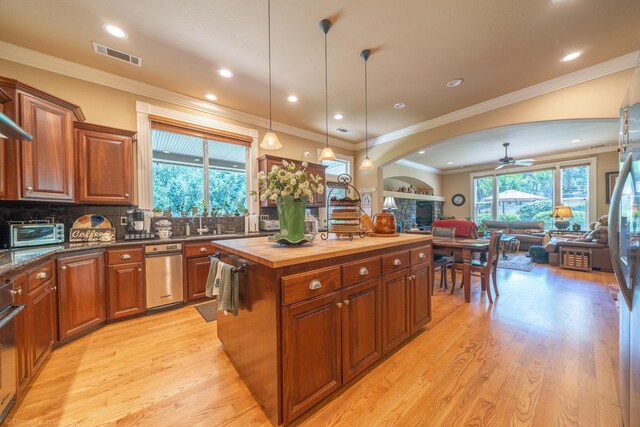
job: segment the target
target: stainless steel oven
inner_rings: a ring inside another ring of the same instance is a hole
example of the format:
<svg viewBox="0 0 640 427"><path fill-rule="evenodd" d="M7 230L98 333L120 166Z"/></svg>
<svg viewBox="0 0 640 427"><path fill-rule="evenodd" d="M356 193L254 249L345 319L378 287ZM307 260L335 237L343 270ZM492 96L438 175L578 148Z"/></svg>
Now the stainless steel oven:
<svg viewBox="0 0 640 427"><path fill-rule="evenodd" d="M17 223L9 222L1 225L0 247L5 249L63 243L64 241L64 224L60 223L31 223L21 222Z"/></svg>
<svg viewBox="0 0 640 427"><path fill-rule="evenodd" d="M16 388L16 318L24 308L24 305L15 305L13 299L13 282L10 281L0 284L0 424L15 402Z"/></svg>

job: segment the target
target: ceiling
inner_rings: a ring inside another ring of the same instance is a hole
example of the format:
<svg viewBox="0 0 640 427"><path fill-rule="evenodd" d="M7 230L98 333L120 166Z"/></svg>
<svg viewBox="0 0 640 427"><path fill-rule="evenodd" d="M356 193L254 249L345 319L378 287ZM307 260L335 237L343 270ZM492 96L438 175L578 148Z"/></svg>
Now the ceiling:
<svg viewBox="0 0 640 427"><path fill-rule="evenodd" d="M381 0L325 1L303 0L272 0L273 120L305 129L324 133L324 108L323 35L317 24L329 16L335 23L328 35L329 75L329 114L343 113L343 121L330 119L331 136L355 142L364 140L364 98L363 61L358 57L361 50L368 47L374 51L368 62L369 82L369 137L377 136L536 84L640 49L640 2L636 0L494 0L488 2L461 0L407 0L396 2ZM206 92L215 93L219 105L268 118L267 51L267 2L263 0L120 0L98 1L74 0L0 0L0 40L201 99ZM142 68L93 53L91 41L141 57ZM104 23L116 24L128 32L128 40L115 39L103 30ZM566 64L559 59L576 49L585 53L579 58ZM457 76L465 79L464 85L449 90L444 84ZM235 72L234 78L224 79L216 73L223 66ZM334 130L338 125L354 131L346 136ZM294 105L285 99L292 93L300 99ZM400 111L392 107L398 101L407 105Z"/></svg>
<svg viewBox="0 0 640 427"><path fill-rule="evenodd" d="M403 158L406 160L439 169L444 171L466 167L497 164L498 159L505 156L502 144L506 142L510 143L508 155L517 159L533 158L566 152L580 152L592 148L606 146L616 146L618 138L618 119L590 119L588 120L564 120L513 125L470 133L445 140L423 149L424 153L415 152Z"/></svg>

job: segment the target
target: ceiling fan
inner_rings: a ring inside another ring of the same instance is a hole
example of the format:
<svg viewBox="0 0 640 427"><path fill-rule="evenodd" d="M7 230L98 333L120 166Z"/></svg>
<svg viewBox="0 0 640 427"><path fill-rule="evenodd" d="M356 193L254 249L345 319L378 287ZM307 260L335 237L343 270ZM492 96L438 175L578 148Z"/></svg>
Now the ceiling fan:
<svg viewBox="0 0 640 427"><path fill-rule="evenodd" d="M512 157L508 157L508 148L511 143L502 143L505 148L505 157L498 160L498 166L494 169L500 169L506 166L512 165L515 166L531 166L536 161L533 159L528 159L516 160Z"/></svg>

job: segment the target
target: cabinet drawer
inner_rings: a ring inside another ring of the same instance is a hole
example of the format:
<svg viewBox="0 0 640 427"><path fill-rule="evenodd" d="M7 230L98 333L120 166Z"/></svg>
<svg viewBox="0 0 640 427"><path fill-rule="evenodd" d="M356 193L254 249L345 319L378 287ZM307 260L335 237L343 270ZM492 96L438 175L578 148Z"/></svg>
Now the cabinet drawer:
<svg viewBox="0 0 640 427"><path fill-rule="evenodd" d="M432 246L425 246L419 248L410 250L411 258L411 263L412 267L416 267L420 266L421 267L427 265L432 262Z"/></svg>
<svg viewBox="0 0 640 427"><path fill-rule="evenodd" d="M53 261L47 261L39 266L28 271L28 293L34 290L49 280L53 277Z"/></svg>
<svg viewBox="0 0 640 427"><path fill-rule="evenodd" d="M205 241L198 243L184 243L184 251L185 257L190 257L211 255L215 253L215 249L210 241Z"/></svg>
<svg viewBox="0 0 640 427"><path fill-rule="evenodd" d="M379 276L381 270L379 257L371 258L360 261L350 263L342 265L342 273L343 285L346 286L357 283L361 281Z"/></svg>
<svg viewBox="0 0 640 427"><path fill-rule="evenodd" d="M339 265L337 266L294 275L288 276L282 278L283 299L283 305L287 305L326 293L340 288L341 274Z"/></svg>
<svg viewBox="0 0 640 427"><path fill-rule="evenodd" d="M409 251L404 251L382 256L382 271L384 274L405 268L410 265L410 255Z"/></svg>
<svg viewBox="0 0 640 427"><path fill-rule="evenodd" d="M144 258L143 251L143 247L130 247L132 248L117 249L107 250L107 264L112 265L137 262L142 262Z"/></svg>

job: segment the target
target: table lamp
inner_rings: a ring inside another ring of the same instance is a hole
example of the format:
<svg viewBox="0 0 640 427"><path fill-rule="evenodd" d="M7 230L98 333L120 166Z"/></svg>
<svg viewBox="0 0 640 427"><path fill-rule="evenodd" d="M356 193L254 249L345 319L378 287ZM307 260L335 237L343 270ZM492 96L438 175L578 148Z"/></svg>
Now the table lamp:
<svg viewBox="0 0 640 427"><path fill-rule="evenodd" d="M561 230L566 230L569 226L569 221L566 220L566 218L574 218L570 206L556 206L553 211L551 216L555 219L554 224L555 228Z"/></svg>

